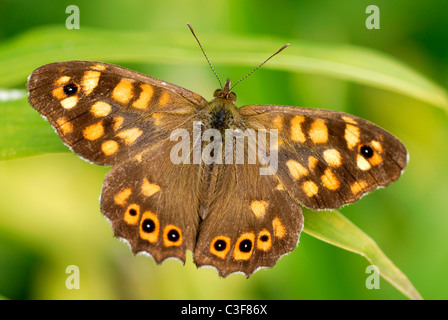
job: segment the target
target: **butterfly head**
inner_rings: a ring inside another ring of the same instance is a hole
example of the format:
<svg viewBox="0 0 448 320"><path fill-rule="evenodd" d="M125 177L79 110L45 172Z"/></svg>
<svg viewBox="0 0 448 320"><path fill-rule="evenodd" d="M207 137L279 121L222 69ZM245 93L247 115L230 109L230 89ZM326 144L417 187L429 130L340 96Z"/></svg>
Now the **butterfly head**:
<svg viewBox="0 0 448 320"><path fill-rule="evenodd" d="M217 89L214 94L215 99L219 99L226 100L231 103L234 103L236 100L236 94L233 92L231 92L231 83L230 78L228 78L223 88L221 89Z"/></svg>

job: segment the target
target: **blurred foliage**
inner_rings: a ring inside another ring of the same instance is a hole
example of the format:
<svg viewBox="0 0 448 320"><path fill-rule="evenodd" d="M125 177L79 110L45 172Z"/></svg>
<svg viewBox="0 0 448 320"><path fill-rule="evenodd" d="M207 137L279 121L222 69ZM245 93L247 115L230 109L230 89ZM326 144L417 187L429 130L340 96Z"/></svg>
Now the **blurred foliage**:
<svg viewBox="0 0 448 320"><path fill-rule="evenodd" d="M238 87L239 104L279 104L321 107L349 112L378 124L397 135L409 149L411 161L403 177L385 190L379 190L340 211L375 240L409 278L424 298L446 300L448 291L443 273L448 268L446 183L447 137L446 95L448 63L448 31L444 4L437 1L376 1L381 10L381 30L365 29L365 8L371 3L349 0L343 4L330 1L281 1L275 4L265 1L188 2L112 1L79 1L81 30L64 30L68 1L0 1L0 88L24 88L26 78L36 66L57 60L91 59L120 64L182 86L198 93L209 99L217 84L186 26L187 21L193 25L219 75L237 80L286 42L294 44ZM108 169L88 164L68 153L59 155L53 153L67 151L47 124L22 99L0 104L0 151L2 156L47 155L0 162L0 295L12 299L117 299L222 299L403 299L402 295L383 280L380 290L369 290L365 287L367 260L303 234L298 248L278 262L273 269L259 271L248 280L238 274L221 280L213 269L195 269L189 255L185 266L170 260L159 266L146 257L133 256L127 246L112 237L112 231L99 212L98 199L103 178ZM67 290L65 268L73 264L81 269L81 290ZM8 129L25 123L27 131L19 134ZM24 147L11 150L6 146L22 142ZM88 47L77 46L77 39L84 43L91 41Z"/></svg>

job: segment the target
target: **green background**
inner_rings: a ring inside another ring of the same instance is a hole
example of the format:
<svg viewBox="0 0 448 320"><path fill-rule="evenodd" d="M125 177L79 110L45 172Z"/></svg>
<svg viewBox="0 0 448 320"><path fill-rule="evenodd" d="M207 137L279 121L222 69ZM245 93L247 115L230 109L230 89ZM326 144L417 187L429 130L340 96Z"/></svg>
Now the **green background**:
<svg viewBox="0 0 448 320"><path fill-rule="evenodd" d="M76 1L80 11L80 30L65 29L67 1L0 1L0 66L0 89L24 89L27 76L41 64L69 59L96 60L118 64L179 85L210 99L218 84L189 31L185 22L191 23L221 78L239 79L286 42L293 45L235 88L239 104L280 104L341 110L368 119L393 133L403 141L410 154L410 162L403 177L388 188L380 190L339 211L375 240L385 253L405 274L425 299L446 299L448 295L446 272L448 268L448 223L447 186L448 132L446 88L448 84L448 23L446 5L441 1L362 1L358 0L276 1ZM0 103L0 151L0 254L0 296L10 299L406 299L403 295L381 277L379 290L370 290L365 287L367 261L359 256L303 233L298 248L280 260L274 268L257 272L249 279L237 274L221 279L213 269L196 269L188 252L186 266L168 260L158 267L151 258L133 255L127 245L114 238L110 226L100 213L98 200L104 176L109 169L85 163L67 150L49 127L23 99ZM309 60L299 59L298 68L289 69L288 56L301 54L301 49L314 58L320 56L323 61L344 61L336 72L323 63L321 70ZM381 10L381 30L368 30L365 26L366 6L376 4ZM80 268L80 290L66 289L66 268L71 264ZM83 42L92 34L101 39L103 31L106 45L94 41L83 48L76 46L76 36ZM349 76L350 63L363 63L362 53L367 53L370 59L363 68ZM396 78L387 80L388 60L404 68L395 72ZM254 44L262 43L259 56L253 53ZM426 81L421 83L409 75L410 70ZM21 122L28 124L21 132L14 131ZM373 77L367 71L377 69L380 74ZM184 55L179 48L189 48L189 55Z"/></svg>

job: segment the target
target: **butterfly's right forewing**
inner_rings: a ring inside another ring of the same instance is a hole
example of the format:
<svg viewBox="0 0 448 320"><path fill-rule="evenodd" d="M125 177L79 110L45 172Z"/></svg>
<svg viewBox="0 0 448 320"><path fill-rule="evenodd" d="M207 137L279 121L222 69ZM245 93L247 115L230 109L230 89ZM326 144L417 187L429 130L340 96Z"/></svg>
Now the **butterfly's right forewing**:
<svg viewBox="0 0 448 320"><path fill-rule="evenodd" d="M200 96L187 90L151 77L117 66L99 62L83 61L69 61L49 64L36 69L30 76L28 84L30 104L42 115L47 118L64 142L76 153L85 159L98 164L111 165L123 162L130 158L143 152L147 146L168 137L172 130L185 124L198 107L204 106L207 102Z"/></svg>

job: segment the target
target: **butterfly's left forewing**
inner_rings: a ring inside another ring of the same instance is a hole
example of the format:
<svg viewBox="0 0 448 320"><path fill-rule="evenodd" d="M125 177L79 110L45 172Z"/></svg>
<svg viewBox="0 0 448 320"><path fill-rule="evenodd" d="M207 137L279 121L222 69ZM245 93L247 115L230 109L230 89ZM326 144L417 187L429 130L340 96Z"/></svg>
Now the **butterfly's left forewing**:
<svg viewBox="0 0 448 320"><path fill-rule="evenodd" d="M385 186L399 178L407 163L408 157L407 150L399 140L387 131L363 119L345 113L327 110L269 105L251 105L242 107L239 111L249 126L255 128L278 129L278 169L275 174L288 191L300 204L313 209L335 209L349 203L355 202L365 194L374 189Z"/></svg>

